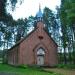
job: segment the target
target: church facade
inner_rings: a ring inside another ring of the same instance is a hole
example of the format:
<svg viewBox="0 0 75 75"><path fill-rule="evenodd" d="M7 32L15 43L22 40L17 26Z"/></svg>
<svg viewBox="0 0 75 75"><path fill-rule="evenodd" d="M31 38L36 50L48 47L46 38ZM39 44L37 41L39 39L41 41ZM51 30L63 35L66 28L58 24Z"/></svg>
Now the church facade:
<svg viewBox="0 0 75 75"><path fill-rule="evenodd" d="M36 28L34 28L34 30L25 37L21 39L21 40L17 42L15 46L14 46L10 49L7 51L7 56L8 64L15 65L19 65L23 64L28 65L32 65L47 66L53 66L57 64L58 62L57 51L57 47L58 47L56 43L55 42L48 33L45 29L45 26L42 20L42 14L40 8L39 11L37 15L37 19L38 19L36 26Z"/></svg>

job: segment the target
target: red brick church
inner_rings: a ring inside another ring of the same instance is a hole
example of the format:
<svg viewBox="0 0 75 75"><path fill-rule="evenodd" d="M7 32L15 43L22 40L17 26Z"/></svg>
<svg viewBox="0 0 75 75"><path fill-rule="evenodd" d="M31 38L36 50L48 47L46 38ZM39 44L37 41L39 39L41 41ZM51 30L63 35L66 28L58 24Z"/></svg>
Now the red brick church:
<svg viewBox="0 0 75 75"><path fill-rule="evenodd" d="M57 54L57 44L55 42L48 33L45 29L45 24L43 22L42 17L42 13L40 8L39 7L39 11L36 16L37 18L37 22L36 26L33 31L29 33L26 37L23 38L15 44L12 48L7 51L7 54L8 64L15 65L19 65L23 64L28 65L33 65L48 66L53 66L57 64L58 63Z"/></svg>

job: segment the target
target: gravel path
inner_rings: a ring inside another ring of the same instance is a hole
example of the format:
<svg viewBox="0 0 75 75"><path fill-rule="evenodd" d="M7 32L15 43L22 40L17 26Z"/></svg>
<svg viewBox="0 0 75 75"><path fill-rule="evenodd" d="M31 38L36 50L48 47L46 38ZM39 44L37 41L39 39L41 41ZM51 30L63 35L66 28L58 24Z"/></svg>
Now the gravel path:
<svg viewBox="0 0 75 75"><path fill-rule="evenodd" d="M53 69L49 68L51 69L47 69L45 70L50 71L62 74L63 75L75 75L75 69L71 70L64 69L52 68Z"/></svg>

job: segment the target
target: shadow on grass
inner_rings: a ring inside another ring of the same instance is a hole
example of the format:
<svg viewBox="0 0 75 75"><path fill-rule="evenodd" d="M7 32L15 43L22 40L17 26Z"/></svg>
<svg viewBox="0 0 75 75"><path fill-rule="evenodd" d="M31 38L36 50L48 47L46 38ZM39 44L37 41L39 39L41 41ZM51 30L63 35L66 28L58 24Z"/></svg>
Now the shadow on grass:
<svg viewBox="0 0 75 75"><path fill-rule="evenodd" d="M23 65L15 66L4 64L0 64L0 72L1 74L0 75L59 75L61 74L53 73L55 72L45 70L43 67L37 66L33 66Z"/></svg>

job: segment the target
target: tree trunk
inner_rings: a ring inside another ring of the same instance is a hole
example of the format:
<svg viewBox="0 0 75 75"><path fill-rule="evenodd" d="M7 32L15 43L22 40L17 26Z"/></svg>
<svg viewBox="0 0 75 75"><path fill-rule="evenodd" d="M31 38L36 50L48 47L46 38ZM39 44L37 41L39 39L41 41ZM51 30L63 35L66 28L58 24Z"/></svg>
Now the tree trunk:
<svg viewBox="0 0 75 75"><path fill-rule="evenodd" d="M67 64L67 60L66 55L67 57L66 52L66 48L64 48L64 64Z"/></svg>

